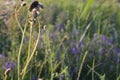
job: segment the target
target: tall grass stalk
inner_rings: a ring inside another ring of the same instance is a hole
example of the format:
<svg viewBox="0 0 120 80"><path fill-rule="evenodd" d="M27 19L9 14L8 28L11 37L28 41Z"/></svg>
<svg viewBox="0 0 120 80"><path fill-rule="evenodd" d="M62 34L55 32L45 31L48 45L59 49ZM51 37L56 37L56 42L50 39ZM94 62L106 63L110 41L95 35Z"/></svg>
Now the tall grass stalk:
<svg viewBox="0 0 120 80"><path fill-rule="evenodd" d="M77 80L79 80L82 68L84 62L88 52L87 50L84 55L83 53L83 56L79 70L77 78ZM81 43L87 32L90 27L91 23L89 23L81 37L79 41Z"/></svg>
<svg viewBox="0 0 120 80"><path fill-rule="evenodd" d="M85 36L87 32L90 27L91 23L89 23L84 32L80 38L79 43L81 43Z"/></svg>
<svg viewBox="0 0 120 80"><path fill-rule="evenodd" d="M77 80L79 80L81 73L83 65L84 62L88 53L88 52L87 50L83 56L83 58L81 64L79 68L79 71L77 76Z"/></svg>
<svg viewBox="0 0 120 80"><path fill-rule="evenodd" d="M94 72L95 62L95 58L93 59L92 68L92 80L94 80Z"/></svg>
<svg viewBox="0 0 120 80"><path fill-rule="evenodd" d="M120 80L120 73L119 75L116 80Z"/></svg>
<svg viewBox="0 0 120 80"><path fill-rule="evenodd" d="M80 17L84 20L89 12L89 11L91 7L94 2L94 0L87 0L86 4L84 8Z"/></svg>

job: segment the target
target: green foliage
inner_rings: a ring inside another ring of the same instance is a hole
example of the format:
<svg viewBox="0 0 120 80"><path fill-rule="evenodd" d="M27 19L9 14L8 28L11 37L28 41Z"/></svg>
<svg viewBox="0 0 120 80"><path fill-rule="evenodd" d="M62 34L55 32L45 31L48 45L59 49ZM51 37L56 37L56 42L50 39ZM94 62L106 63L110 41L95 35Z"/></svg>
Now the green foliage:
<svg viewBox="0 0 120 80"><path fill-rule="evenodd" d="M39 0L44 6L44 8L37 17L37 19L33 19L30 23L30 17L31 12L28 10L31 2L31 0L26 0L27 4L26 6L21 6L22 1L18 0L13 13L6 13L10 15L7 21L4 21L4 18L0 20L0 60L2 60L0 63L1 68L0 69L0 79L9 80L35 80L39 79L48 80L109 80L120 79L120 63L119 65L120 59L120 35L120 27L119 29L120 23L120 14L119 5L120 3L116 0L108 1L110 0L46 0ZM12 62L16 62L13 69ZM5 64L9 61L9 65ZM10 68L10 71L7 70Z"/></svg>

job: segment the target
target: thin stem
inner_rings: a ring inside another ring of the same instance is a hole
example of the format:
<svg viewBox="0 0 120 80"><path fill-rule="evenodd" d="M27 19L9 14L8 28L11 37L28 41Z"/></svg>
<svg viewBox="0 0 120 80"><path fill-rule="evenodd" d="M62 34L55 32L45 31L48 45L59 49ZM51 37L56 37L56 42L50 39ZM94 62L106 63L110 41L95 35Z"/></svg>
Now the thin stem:
<svg viewBox="0 0 120 80"><path fill-rule="evenodd" d="M15 13L15 18L20 29L23 34L23 30L18 20L17 13Z"/></svg>
<svg viewBox="0 0 120 80"><path fill-rule="evenodd" d="M7 73L4 78L4 80L7 80Z"/></svg>
<svg viewBox="0 0 120 80"><path fill-rule="evenodd" d="M30 26L30 34L29 41L28 52L27 61L30 56L31 50L31 43L32 35L32 31L33 23L31 23Z"/></svg>
<svg viewBox="0 0 120 80"><path fill-rule="evenodd" d="M86 51L83 57L79 70L77 80L79 80L81 72L83 65L84 62L87 55L88 51Z"/></svg>
<svg viewBox="0 0 120 80"><path fill-rule="evenodd" d="M26 60L27 62L30 56L31 50L31 48L30 50L31 46L31 40L32 36L31 38L32 34L32 31L33 23L30 23L30 33L29 42L28 51L28 55ZM24 76L26 72L28 64L26 62L26 67L23 69L24 73L23 71L23 75L22 79L24 79Z"/></svg>
<svg viewBox="0 0 120 80"><path fill-rule="evenodd" d="M37 47L39 41L40 35L40 23L39 25L39 30L38 37L36 41L35 45L30 57L29 57L23 70L22 80L24 80L25 74L26 76L26 71L29 64L35 53L35 51Z"/></svg>
<svg viewBox="0 0 120 80"><path fill-rule="evenodd" d="M50 62L51 70L51 79L49 80L53 80L53 69L52 58L50 58Z"/></svg>
<svg viewBox="0 0 120 80"><path fill-rule="evenodd" d="M19 50L18 57L18 61L17 59L18 63L18 67L17 65L18 73L18 80L20 80L20 63L21 53L23 42L26 30L27 25L27 21L25 24L24 32L23 30L22 38Z"/></svg>
<svg viewBox="0 0 120 80"><path fill-rule="evenodd" d="M85 36L87 32L91 25L91 23L89 23L86 28L84 32L80 38L79 43L81 43Z"/></svg>
<svg viewBox="0 0 120 80"><path fill-rule="evenodd" d="M94 58L92 66L93 70L92 71L92 80L94 80L94 72L95 62L95 58Z"/></svg>
<svg viewBox="0 0 120 80"><path fill-rule="evenodd" d="M22 25L21 27L19 20L18 22L18 17L17 13L19 12L22 7L20 6L18 10L16 5L15 14L15 19L22 33L23 33L23 32Z"/></svg>

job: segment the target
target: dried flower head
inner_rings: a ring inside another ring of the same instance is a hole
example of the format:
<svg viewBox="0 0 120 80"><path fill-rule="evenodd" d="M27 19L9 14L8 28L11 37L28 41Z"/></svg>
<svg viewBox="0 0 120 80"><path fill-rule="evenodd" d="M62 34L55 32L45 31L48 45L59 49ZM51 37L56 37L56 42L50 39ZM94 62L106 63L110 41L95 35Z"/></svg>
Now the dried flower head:
<svg viewBox="0 0 120 80"><path fill-rule="evenodd" d="M29 8L30 14L30 18L29 16L30 20L28 21L32 22L36 22L35 21L37 17L40 13L41 9L43 9L43 5L41 4L36 0L32 2Z"/></svg>
<svg viewBox="0 0 120 80"><path fill-rule="evenodd" d="M30 6L29 11L31 11L35 8L36 8L39 3L38 1L33 1Z"/></svg>
<svg viewBox="0 0 120 80"><path fill-rule="evenodd" d="M43 5L36 0L32 2L29 9L30 13L35 7L38 11L38 9L43 9L44 8Z"/></svg>
<svg viewBox="0 0 120 80"><path fill-rule="evenodd" d="M26 6L27 2L23 0L22 0L21 5L22 6Z"/></svg>

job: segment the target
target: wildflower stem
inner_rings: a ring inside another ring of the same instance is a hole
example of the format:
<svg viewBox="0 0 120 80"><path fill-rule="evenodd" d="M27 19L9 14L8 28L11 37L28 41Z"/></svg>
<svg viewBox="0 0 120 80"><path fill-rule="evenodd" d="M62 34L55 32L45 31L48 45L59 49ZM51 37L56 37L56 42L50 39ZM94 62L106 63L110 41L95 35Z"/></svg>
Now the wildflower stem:
<svg viewBox="0 0 120 80"><path fill-rule="evenodd" d="M19 22L18 19L18 15L17 14L21 8L21 6L18 10L16 6L15 13L15 18L18 25L22 33L23 33L23 31L22 27Z"/></svg>
<svg viewBox="0 0 120 80"><path fill-rule="evenodd" d="M5 74L5 76L3 80L7 80L7 74Z"/></svg>
<svg viewBox="0 0 120 80"><path fill-rule="evenodd" d="M17 65L18 71L18 80L20 80L20 59L22 47L25 34L27 25L27 22L26 22L24 30L22 36L21 44L20 45L18 56L18 61L17 59L18 63L18 67Z"/></svg>
<svg viewBox="0 0 120 80"><path fill-rule="evenodd" d="M87 32L91 25L91 23L89 23L81 37L79 41L79 43L81 43L85 36Z"/></svg>
<svg viewBox="0 0 120 80"><path fill-rule="evenodd" d="M83 64L88 53L88 51L86 51L84 55L83 56L83 57L79 70L77 78L77 80L79 80L81 72L83 65Z"/></svg>
<svg viewBox="0 0 120 80"><path fill-rule="evenodd" d="M25 74L26 76L26 71L29 64L35 53L35 51L37 47L39 41L40 35L40 22L39 25L39 31L37 39L35 43L35 45L31 54L27 61L25 66L23 70L22 80L24 80ZM31 24L31 26L32 26L32 25Z"/></svg>
<svg viewBox="0 0 120 80"><path fill-rule="evenodd" d="M26 61L28 61L31 51L30 49L31 47L31 38L32 32L33 22L31 22L30 25L30 33L29 42L28 51L28 55ZM28 64L29 63L26 63L25 67L23 71L24 71L23 74L22 79L24 79L24 78Z"/></svg>
<svg viewBox="0 0 120 80"><path fill-rule="evenodd" d="M93 60L92 69L93 67L92 74L92 80L94 80L94 71L95 61L95 57Z"/></svg>
<svg viewBox="0 0 120 80"><path fill-rule="evenodd" d="M50 58L50 62L51 70L51 79L49 80L53 80L53 69L52 58Z"/></svg>
<svg viewBox="0 0 120 80"><path fill-rule="evenodd" d="M31 50L31 44L32 32L33 23L30 23L30 34L29 41L28 52L27 61L30 56Z"/></svg>

